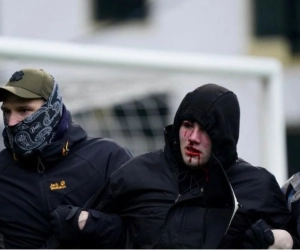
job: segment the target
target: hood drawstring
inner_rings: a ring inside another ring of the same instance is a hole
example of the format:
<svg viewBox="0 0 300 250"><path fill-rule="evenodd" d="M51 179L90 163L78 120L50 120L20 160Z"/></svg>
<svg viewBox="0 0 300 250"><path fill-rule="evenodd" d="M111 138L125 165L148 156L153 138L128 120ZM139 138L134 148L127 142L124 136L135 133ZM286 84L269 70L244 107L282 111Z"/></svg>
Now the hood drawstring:
<svg viewBox="0 0 300 250"><path fill-rule="evenodd" d="M187 176L188 175L188 171L184 171L184 172L179 173L177 179L179 182L183 181Z"/></svg>
<svg viewBox="0 0 300 250"><path fill-rule="evenodd" d="M45 167L42 162L40 158L38 158L37 170L39 174L40 172L40 174L44 173L45 169Z"/></svg>
<svg viewBox="0 0 300 250"><path fill-rule="evenodd" d="M13 153L13 156L14 160L18 162L18 160L15 153Z"/></svg>
<svg viewBox="0 0 300 250"><path fill-rule="evenodd" d="M193 195L198 195L202 190L201 185L198 183L202 182L203 179L198 180L188 171L184 171L179 173L177 179L179 183L184 181L185 179L189 178L189 185L187 189L182 192L183 193L189 190Z"/></svg>
<svg viewBox="0 0 300 250"><path fill-rule="evenodd" d="M198 195L201 191L201 189L199 183L202 180L197 181L197 179L193 176L191 176L190 183L190 192L194 195ZM193 185L194 187L196 184L196 188L193 189Z"/></svg>

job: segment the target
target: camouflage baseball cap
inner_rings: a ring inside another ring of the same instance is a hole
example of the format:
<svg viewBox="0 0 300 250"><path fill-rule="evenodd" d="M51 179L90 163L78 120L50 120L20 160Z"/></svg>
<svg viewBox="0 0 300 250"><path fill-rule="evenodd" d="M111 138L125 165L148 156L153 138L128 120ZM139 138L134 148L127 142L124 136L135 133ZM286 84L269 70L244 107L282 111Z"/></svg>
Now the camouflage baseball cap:
<svg viewBox="0 0 300 250"><path fill-rule="evenodd" d="M0 87L0 102L2 101L7 93L7 91L13 94L22 98L31 99L38 99L43 98L47 101L52 92L54 84L54 80L52 76L46 72L41 69L33 69L27 68L29 69L23 69L14 73L4 87Z"/></svg>

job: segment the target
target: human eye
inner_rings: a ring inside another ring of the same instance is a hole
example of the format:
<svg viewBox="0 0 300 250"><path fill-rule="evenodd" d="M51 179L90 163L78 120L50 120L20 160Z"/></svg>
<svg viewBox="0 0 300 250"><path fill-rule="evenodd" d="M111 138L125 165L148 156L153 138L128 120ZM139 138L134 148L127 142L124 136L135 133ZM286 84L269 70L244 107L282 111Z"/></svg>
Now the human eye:
<svg viewBox="0 0 300 250"><path fill-rule="evenodd" d="M18 111L21 113L25 114L29 112L31 110L27 108L22 108Z"/></svg>
<svg viewBox="0 0 300 250"><path fill-rule="evenodd" d="M194 126L193 123L187 120L183 121L182 125L187 128L190 128Z"/></svg>
<svg viewBox="0 0 300 250"><path fill-rule="evenodd" d="M3 108L1 108L4 115L9 115L10 114L10 110Z"/></svg>
<svg viewBox="0 0 300 250"><path fill-rule="evenodd" d="M26 117L32 113L34 113L31 111L33 110L27 107L21 107L17 109L18 114L22 116L22 117Z"/></svg>

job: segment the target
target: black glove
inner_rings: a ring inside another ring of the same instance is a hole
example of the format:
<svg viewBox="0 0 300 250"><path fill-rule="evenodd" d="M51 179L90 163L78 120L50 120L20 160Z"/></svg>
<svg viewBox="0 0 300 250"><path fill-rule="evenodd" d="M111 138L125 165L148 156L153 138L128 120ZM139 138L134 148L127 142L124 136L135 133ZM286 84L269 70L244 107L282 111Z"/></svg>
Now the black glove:
<svg viewBox="0 0 300 250"><path fill-rule="evenodd" d="M274 236L272 231L270 230L272 229L264 220L260 219L256 223L252 225L252 227L245 232L243 239L243 247L247 249L267 249L270 245L274 244Z"/></svg>
<svg viewBox="0 0 300 250"><path fill-rule="evenodd" d="M50 212L50 216L51 224L53 228L56 239L62 243L74 243L74 244L80 241L80 236L81 230L79 229L78 222L78 218L83 209L79 208L80 207L75 207L68 205L61 205L55 209Z"/></svg>

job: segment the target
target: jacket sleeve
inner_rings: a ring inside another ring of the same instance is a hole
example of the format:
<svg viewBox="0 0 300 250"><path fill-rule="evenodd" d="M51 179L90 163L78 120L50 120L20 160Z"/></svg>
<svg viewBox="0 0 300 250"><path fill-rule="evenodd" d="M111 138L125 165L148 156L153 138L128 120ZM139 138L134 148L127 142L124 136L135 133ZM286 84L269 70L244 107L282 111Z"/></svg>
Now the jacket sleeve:
<svg viewBox="0 0 300 250"><path fill-rule="evenodd" d="M258 209L258 216L262 217L266 222L274 228L286 230L289 229L291 221L291 214L287 206L284 195L282 193L278 183L273 175L270 175L267 179L265 183L265 187L264 192L268 194L263 196L262 202L261 209Z"/></svg>
<svg viewBox="0 0 300 250"><path fill-rule="evenodd" d="M245 187L241 191L239 196L243 196L239 200L241 207L240 211L251 220L252 224L257 220L262 219L266 221L272 228L281 229L285 230L289 228L291 220L291 214L287 206L284 196L276 179L273 174L272 174L263 168L258 168L254 176L248 181L246 176L245 179L241 179Z"/></svg>
<svg viewBox="0 0 300 250"><path fill-rule="evenodd" d="M291 214L288 209L283 195L277 182L274 176L265 169L261 168L252 167L250 168L244 169L244 175L242 170L236 174L232 180L232 185L240 206L235 216L234 217L227 233L223 239L221 247L224 248L243 248L242 242L245 231L251 227L257 220L262 219L268 223L272 227L270 228L288 230L291 220Z"/></svg>
<svg viewBox="0 0 300 250"><path fill-rule="evenodd" d="M118 201L121 194L120 192L116 192L114 189L115 184L111 184L119 181L118 169L109 177L105 183L104 187L97 193L92 198L86 205L85 208L89 213L87 221L82 231L82 234L84 241L93 242L96 247L101 248L125 248L126 233L126 229L125 224L122 218L119 214L120 205ZM121 185L121 183L117 183Z"/></svg>
<svg viewBox="0 0 300 250"><path fill-rule="evenodd" d="M117 249L124 248L125 241L125 237L124 228L122 220L118 215L100 212L100 211L90 209L88 210L89 214L86 224L82 231L82 236L85 242L93 242L93 246L99 248L113 248Z"/></svg>
<svg viewBox="0 0 300 250"><path fill-rule="evenodd" d="M291 211L292 215L292 220L290 232L291 233L293 238L294 244L293 248L295 248L299 249L300 247L300 198L299 200L300 194L300 172L298 172L289 179L281 188L285 196L285 198L287 202L288 207Z"/></svg>

